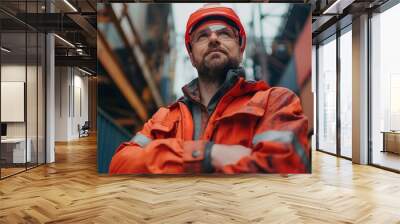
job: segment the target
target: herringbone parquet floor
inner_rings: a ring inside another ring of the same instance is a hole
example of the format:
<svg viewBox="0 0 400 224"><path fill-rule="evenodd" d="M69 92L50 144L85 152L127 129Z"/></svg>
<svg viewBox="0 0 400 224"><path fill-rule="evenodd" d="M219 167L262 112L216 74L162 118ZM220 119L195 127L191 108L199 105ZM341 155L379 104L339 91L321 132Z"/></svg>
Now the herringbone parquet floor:
<svg viewBox="0 0 400 224"><path fill-rule="evenodd" d="M40 167L0 181L0 223L180 223L336 223L368 223L375 224L400 223L400 175L372 167L355 165L348 161L318 152L313 152L313 175L292 175L288 177L282 177L278 175L246 175L210 177L206 176L197 177L191 176L116 176L98 175L96 171L96 143L94 137L66 144L58 144L56 148L56 163Z"/></svg>

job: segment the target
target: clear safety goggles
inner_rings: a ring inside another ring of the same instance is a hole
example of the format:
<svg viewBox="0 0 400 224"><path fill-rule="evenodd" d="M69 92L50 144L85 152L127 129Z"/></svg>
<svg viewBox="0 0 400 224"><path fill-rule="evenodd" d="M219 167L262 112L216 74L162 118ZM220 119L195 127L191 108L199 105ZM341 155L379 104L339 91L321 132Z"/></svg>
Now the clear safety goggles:
<svg viewBox="0 0 400 224"><path fill-rule="evenodd" d="M232 41L237 40L238 36L238 31L234 28L228 25L226 25L221 23L218 23L214 24L206 24L202 25L192 32L191 37L191 42L194 44L200 44L200 45L208 43L209 40L213 33L215 33L219 41Z"/></svg>

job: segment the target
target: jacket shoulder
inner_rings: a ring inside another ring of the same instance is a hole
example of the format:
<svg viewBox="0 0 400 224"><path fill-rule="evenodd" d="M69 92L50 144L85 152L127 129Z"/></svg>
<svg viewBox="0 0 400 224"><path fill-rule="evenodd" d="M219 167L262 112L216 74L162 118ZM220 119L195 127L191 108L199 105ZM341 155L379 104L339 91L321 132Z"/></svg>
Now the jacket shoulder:
<svg viewBox="0 0 400 224"><path fill-rule="evenodd" d="M252 97L261 98L267 98L276 99L282 97L283 97L297 98L297 95L291 90L287 88L283 87L270 87L270 88L256 92L254 96Z"/></svg>
<svg viewBox="0 0 400 224"><path fill-rule="evenodd" d="M160 121L165 119L168 115L170 113L170 109L167 107L161 107L153 114L152 119L156 121Z"/></svg>
<svg viewBox="0 0 400 224"><path fill-rule="evenodd" d="M152 119L154 121L177 120L179 116L179 100L178 100L173 103L167 106L163 106L161 107L153 114Z"/></svg>
<svg viewBox="0 0 400 224"><path fill-rule="evenodd" d="M249 105L253 105L264 108L268 106L268 104L274 104L278 101L284 101L286 102L294 100L298 98L296 94L292 91L289 89L282 87L270 87L269 89L257 91L251 98L249 102Z"/></svg>
<svg viewBox="0 0 400 224"><path fill-rule="evenodd" d="M296 95L293 91L287 88L283 87L272 87L268 89L270 91L275 93L273 94L283 94Z"/></svg>
<svg viewBox="0 0 400 224"><path fill-rule="evenodd" d="M299 100L299 99L296 93L289 89L284 87L273 87L269 89L270 93L269 94L269 98L274 101L286 101L284 102L290 101Z"/></svg>

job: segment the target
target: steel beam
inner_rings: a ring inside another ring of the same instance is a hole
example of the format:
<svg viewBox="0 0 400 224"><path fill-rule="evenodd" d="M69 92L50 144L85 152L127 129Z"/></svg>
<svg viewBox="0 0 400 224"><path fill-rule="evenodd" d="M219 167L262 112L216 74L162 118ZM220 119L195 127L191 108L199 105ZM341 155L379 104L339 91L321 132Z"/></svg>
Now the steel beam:
<svg viewBox="0 0 400 224"><path fill-rule="evenodd" d="M122 69L122 65L118 61L117 57L107 42L101 30L97 30L97 36L98 58L108 73L111 78L112 78L116 85L120 90L122 94L126 99L128 103L136 112L140 118L143 122L147 121L148 117L148 113L145 106L139 97L134 90L128 79L126 75Z"/></svg>

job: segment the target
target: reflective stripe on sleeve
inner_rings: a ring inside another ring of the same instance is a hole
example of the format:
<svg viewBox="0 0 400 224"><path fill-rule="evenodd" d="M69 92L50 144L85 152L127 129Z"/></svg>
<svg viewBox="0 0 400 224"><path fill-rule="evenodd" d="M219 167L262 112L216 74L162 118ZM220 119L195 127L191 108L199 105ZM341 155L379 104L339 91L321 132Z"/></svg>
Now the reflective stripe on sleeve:
<svg viewBox="0 0 400 224"><path fill-rule="evenodd" d="M134 142L136 142L138 144L142 147L144 147L151 142L152 139L151 139L144 135L140 133L138 133L129 141Z"/></svg>
<svg viewBox="0 0 400 224"><path fill-rule="evenodd" d="M306 154L305 155L305 151L302 146L299 142L296 135L293 132L289 131L284 131L271 130L260 133L254 136L252 142L254 146L261 142L265 141L274 142L284 143L288 144L292 144L295 151L299 156L302 162L305 166L306 168L306 172L310 172L311 168L311 163Z"/></svg>
<svg viewBox="0 0 400 224"><path fill-rule="evenodd" d="M201 130L201 110L199 105L193 105L192 111L194 123L194 134L193 138L194 140L198 140L200 138Z"/></svg>

